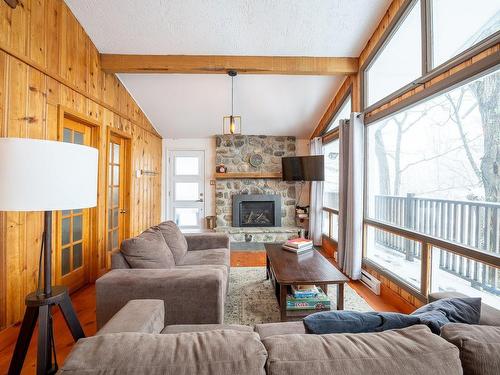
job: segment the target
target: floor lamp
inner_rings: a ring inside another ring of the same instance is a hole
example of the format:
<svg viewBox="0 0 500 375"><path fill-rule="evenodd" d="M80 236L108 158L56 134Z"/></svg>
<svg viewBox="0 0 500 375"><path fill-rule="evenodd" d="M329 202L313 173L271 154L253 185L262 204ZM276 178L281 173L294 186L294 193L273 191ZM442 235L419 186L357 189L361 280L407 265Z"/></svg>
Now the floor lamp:
<svg viewBox="0 0 500 375"><path fill-rule="evenodd" d="M40 257L39 280L38 290L25 297L26 309L9 369L9 374L20 374L37 320L38 321L37 375L57 372L57 362L53 359L54 343L51 308L58 304L75 341L85 336L69 298L68 289L64 286L53 286L51 266L52 256L52 211L88 208L96 206L97 194L97 180L98 152L95 148L69 143L41 140L12 138L0 138L0 211L44 211L44 230ZM41 285L42 264L43 262L43 285ZM39 249L27 249L34 252Z"/></svg>

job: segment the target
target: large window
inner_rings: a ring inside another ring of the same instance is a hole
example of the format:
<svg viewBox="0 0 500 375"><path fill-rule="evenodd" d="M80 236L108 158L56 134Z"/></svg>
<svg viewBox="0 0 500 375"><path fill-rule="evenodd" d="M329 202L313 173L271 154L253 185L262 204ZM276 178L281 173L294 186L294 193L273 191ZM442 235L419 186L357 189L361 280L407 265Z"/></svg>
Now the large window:
<svg viewBox="0 0 500 375"><path fill-rule="evenodd" d="M409 13L401 22L392 36L378 53L365 71L366 104L369 106L416 79L422 75L421 50L421 32L420 9L420 1L414 3Z"/></svg>
<svg viewBox="0 0 500 375"><path fill-rule="evenodd" d="M459 245L465 249L470 249L466 257L443 249L432 247L431 290L456 290L470 295L472 289L490 303L500 300L500 271L496 267L474 260L482 253L492 254L500 259L500 181L499 177L500 159L500 72L498 68L459 86L379 121L367 127L367 185L366 217L369 223L381 223L390 227L400 228ZM365 243L367 259L394 274L411 286L419 290L422 249L420 244L383 229L370 227Z"/></svg>
<svg viewBox="0 0 500 375"><path fill-rule="evenodd" d="M351 95L348 95L347 97L342 104L330 123L330 124L327 129L326 132L327 133L339 127L340 120L347 119L351 118L350 117L351 109L352 105L351 100Z"/></svg>
<svg viewBox="0 0 500 375"><path fill-rule="evenodd" d="M377 103L382 104L391 100L392 94L400 95L434 78L440 69L448 69L470 58L488 48L498 43L500 31L500 1L494 0L412 0L387 27L379 42L362 66L363 80L363 107L367 108Z"/></svg>
<svg viewBox="0 0 500 375"><path fill-rule="evenodd" d="M432 66L434 67L439 65L500 30L500 2L496 0L434 0L432 3L432 39L433 53Z"/></svg>

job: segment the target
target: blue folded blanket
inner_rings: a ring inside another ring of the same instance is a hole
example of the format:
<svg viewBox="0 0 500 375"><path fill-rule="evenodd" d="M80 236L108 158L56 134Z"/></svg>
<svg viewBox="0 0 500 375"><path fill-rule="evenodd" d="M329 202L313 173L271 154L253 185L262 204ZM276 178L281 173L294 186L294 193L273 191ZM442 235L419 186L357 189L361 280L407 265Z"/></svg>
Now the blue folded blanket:
<svg viewBox="0 0 500 375"><path fill-rule="evenodd" d="M417 324L425 324L430 328L433 333L439 334L442 326L450 322L473 324L478 324L480 315L481 298L448 298L436 301L420 308L410 315L398 313L383 312L332 311L315 313L304 318L304 325L309 333L317 334L340 333L355 333L378 332L393 329L405 328Z"/></svg>

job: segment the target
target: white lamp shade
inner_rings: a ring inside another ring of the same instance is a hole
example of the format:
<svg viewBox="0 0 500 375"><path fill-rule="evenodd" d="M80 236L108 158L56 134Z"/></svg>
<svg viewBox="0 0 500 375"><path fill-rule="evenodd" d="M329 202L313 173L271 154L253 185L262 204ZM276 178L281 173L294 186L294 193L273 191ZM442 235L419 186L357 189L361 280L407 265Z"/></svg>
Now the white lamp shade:
<svg viewBox="0 0 500 375"><path fill-rule="evenodd" d="M98 149L70 143L43 140L12 138L0 138L0 211L45 211L87 208L97 206Z"/></svg>

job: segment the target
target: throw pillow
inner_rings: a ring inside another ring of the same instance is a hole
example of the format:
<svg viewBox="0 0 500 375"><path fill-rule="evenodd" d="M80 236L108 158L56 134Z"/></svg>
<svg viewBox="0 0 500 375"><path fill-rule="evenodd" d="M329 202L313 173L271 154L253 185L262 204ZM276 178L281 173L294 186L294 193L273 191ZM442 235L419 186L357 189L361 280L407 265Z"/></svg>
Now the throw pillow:
<svg viewBox="0 0 500 375"><path fill-rule="evenodd" d="M481 305L481 298L444 298L428 304L414 311L411 315L417 316L421 318L423 323L428 325L434 333L439 334L442 326L450 322L455 323L478 324L480 319Z"/></svg>
<svg viewBox="0 0 500 375"><path fill-rule="evenodd" d="M131 267L131 268L154 269L166 269L175 267L175 262L172 253L168 247L158 227L153 227L148 229L136 237L124 240L121 245L121 252Z"/></svg>
<svg viewBox="0 0 500 375"><path fill-rule="evenodd" d="M187 242L184 235L181 232L176 224L172 221L167 221L159 224L159 228L164 238L174 257L176 264L179 264L182 260L187 252L188 248Z"/></svg>
<svg viewBox="0 0 500 375"><path fill-rule="evenodd" d="M319 312L308 316L303 319L305 327L309 333L318 334L343 333L359 333L378 332L393 329L403 328L421 323L418 317L404 314L385 312L366 312L344 311L329 311L327 312Z"/></svg>

